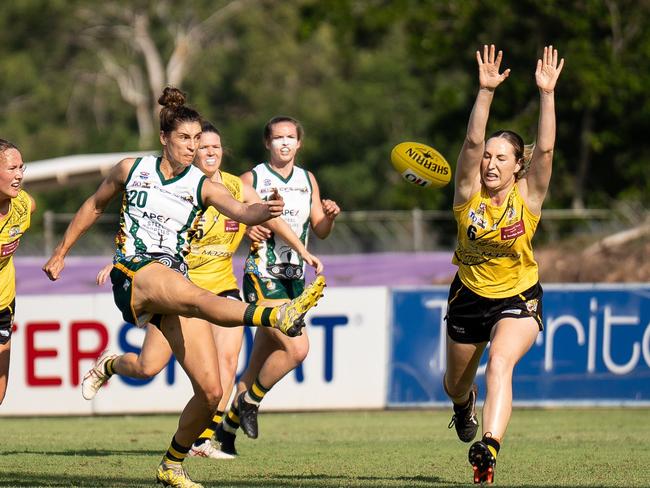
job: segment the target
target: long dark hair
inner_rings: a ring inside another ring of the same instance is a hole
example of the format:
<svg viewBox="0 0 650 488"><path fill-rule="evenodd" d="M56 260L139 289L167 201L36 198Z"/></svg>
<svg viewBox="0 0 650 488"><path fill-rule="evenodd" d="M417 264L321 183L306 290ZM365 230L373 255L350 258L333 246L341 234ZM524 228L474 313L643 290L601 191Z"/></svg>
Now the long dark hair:
<svg viewBox="0 0 650 488"><path fill-rule="evenodd" d="M157 102L164 107L160 110L160 130L165 133L169 133L177 128L179 124L186 122L201 122L201 115L195 110L185 105L186 98L184 93L175 87L167 86L162 93Z"/></svg>

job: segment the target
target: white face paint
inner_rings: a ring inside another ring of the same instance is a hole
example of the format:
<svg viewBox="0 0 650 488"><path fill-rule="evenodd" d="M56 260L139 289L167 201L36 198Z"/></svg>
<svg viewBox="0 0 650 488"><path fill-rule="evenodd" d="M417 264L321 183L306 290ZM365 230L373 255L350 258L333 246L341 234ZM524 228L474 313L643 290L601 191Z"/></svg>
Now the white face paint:
<svg viewBox="0 0 650 488"><path fill-rule="evenodd" d="M285 147L293 148L297 146L297 139L293 137L284 136L272 139L271 144L274 148L279 149Z"/></svg>

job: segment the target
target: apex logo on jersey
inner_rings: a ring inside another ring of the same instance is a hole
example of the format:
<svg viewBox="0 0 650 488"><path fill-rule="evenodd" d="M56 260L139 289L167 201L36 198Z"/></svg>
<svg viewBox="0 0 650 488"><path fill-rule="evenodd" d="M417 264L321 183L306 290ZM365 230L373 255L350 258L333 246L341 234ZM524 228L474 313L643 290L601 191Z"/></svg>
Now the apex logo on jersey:
<svg viewBox="0 0 650 488"><path fill-rule="evenodd" d="M272 182L271 181L269 178L266 178L264 181L264 186L270 186Z"/></svg>
<svg viewBox="0 0 650 488"><path fill-rule="evenodd" d="M162 223L167 223L170 219L170 217L167 217L161 214L157 214L153 212L151 212L143 211L143 217L146 218Z"/></svg>
<svg viewBox="0 0 650 488"><path fill-rule="evenodd" d="M149 178L149 173L145 171L141 171L138 176L140 178L145 180Z"/></svg>
<svg viewBox="0 0 650 488"><path fill-rule="evenodd" d="M10 237L14 237L19 234L20 234L20 226L16 225L15 225L11 227L8 232Z"/></svg>

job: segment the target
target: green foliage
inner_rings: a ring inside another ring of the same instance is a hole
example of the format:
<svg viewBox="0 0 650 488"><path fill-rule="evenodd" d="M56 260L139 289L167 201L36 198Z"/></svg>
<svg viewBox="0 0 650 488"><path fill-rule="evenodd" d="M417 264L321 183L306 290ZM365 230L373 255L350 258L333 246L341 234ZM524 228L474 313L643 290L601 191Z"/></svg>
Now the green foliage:
<svg viewBox="0 0 650 488"><path fill-rule="evenodd" d="M240 173L267 157L261 139L262 127L269 118L280 113L296 116L307 129L300 161L318 177L323 195L338 200L343 209L444 209L451 204L453 185L438 191L422 191L402 183L390 167L388 156L393 145L406 139L434 145L454 165L477 89L475 51L488 42L504 50L503 66L513 71L495 96L488 131L503 127L519 131L529 143L536 137L538 97L534 81L535 62L545 44L553 43L567 61L556 92L558 127L553 179L547 202L548 207L570 206L577 188L584 188L585 206L611 205L612 199L630 200L647 207L650 203L650 146L646 143L650 120L650 31L644 23L650 16L650 3L632 0L608 1L469 0L465 1L299 0L158 2L110 0L98 4L90 0L29 0L3 3L0 9L0 135L21 145L26 161L76 153L125 151L139 148L139 126L133 106L123 100L121 89L105 71L98 54L98 47L109 50L116 59L131 63L133 69L145 69L139 48L107 33L139 12L149 14L150 32L163 64L167 64L182 31L209 17L219 8L244 3L243 9L212 25L193 56L181 86L189 95L189 102L220 128L229 153L225 164L231 172ZM49 198L48 207L58 211L69 206L62 199ZM92 24L102 14L109 21L100 29ZM578 173L578 161L586 162L584 179ZM94 47L86 42L90 31L96 36ZM150 136L150 148L157 148L156 134Z"/></svg>

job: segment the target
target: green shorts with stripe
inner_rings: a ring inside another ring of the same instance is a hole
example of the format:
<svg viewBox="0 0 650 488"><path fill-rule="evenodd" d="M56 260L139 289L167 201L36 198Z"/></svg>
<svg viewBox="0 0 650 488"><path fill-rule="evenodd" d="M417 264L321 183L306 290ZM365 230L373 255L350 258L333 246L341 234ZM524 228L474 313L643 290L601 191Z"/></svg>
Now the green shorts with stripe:
<svg viewBox="0 0 650 488"><path fill-rule="evenodd" d="M187 267L186 263L176 257L164 254L139 254L131 256L116 257L113 267L110 274L112 285L114 300L118 308L121 312L124 320L139 327L145 327L149 322L159 327L162 315L149 312L143 312L137 316L132 304L133 296L133 278L137 272L152 263L158 262L187 276Z"/></svg>
<svg viewBox="0 0 650 488"><path fill-rule="evenodd" d="M262 300L277 300L286 299L290 300L296 298L304 291L305 285L304 279L285 279L263 278L251 273L245 273L243 280L243 289L245 301L249 303L256 303Z"/></svg>

